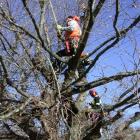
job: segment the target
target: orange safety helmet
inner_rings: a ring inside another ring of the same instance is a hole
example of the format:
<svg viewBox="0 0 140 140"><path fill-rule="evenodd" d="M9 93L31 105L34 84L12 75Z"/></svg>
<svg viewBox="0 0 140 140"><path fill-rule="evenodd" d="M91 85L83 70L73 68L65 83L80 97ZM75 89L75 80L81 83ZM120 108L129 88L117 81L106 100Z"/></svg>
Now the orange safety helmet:
<svg viewBox="0 0 140 140"><path fill-rule="evenodd" d="M78 23L80 20L81 19L77 16L73 16L73 19L77 21Z"/></svg>
<svg viewBox="0 0 140 140"><path fill-rule="evenodd" d="M73 16L69 16L66 18L66 22L68 22L73 19Z"/></svg>
<svg viewBox="0 0 140 140"><path fill-rule="evenodd" d="M93 97L97 96L98 95L95 89L91 89L89 92L89 94Z"/></svg>
<svg viewBox="0 0 140 140"><path fill-rule="evenodd" d="M66 18L66 22L70 21L72 19L78 22L80 21L80 18L77 16L69 16Z"/></svg>

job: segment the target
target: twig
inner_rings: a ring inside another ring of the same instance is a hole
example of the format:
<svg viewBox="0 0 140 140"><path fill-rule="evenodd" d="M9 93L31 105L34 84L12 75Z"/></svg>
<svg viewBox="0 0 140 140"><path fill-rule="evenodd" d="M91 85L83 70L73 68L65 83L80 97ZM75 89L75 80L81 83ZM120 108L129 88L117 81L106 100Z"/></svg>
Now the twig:
<svg viewBox="0 0 140 140"><path fill-rule="evenodd" d="M113 26L114 28L116 33L116 37L119 38L120 36L120 34L116 26L118 20L119 12L119 8L120 10L119 5L119 0L116 0L116 12L115 17L113 22Z"/></svg>
<svg viewBox="0 0 140 140"><path fill-rule="evenodd" d="M41 36L40 33L39 29L34 18L27 5L26 0L22 0L24 7L29 15L31 19L37 33L37 34L42 46L44 49L45 50L51 55L56 58L60 61L64 63L68 63L60 58L62 57L60 57L56 54L55 54L47 47L45 45L44 41Z"/></svg>
<svg viewBox="0 0 140 140"><path fill-rule="evenodd" d="M118 100L120 100L126 95L130 92L136 87L137 83L136 82L133 86L128 89L123 93L121 95Z"/></svg>
<svg viewBox="0 0 140 140"><path fill-rule="evenodd" d="M8 118L14 114L19 112L23 110L29 103L32 99L31 97L27 99L27 101L18 108L17 108L14 110L8 113L1 116L0 115L0 120L3 120Z"/></svg>
<svg viewBox="0 0 140 140"><path fill-rule="evenodd" d="M18 88L15 84L15 83L12 82L9 78L9 77L5 64L4 64L2 56L0 56L0 60L2 67L4 71L5 77L7 84L8 84L17 90L17 92L21 94L23 96L27 98L30 97L27 93Z"/></svg>

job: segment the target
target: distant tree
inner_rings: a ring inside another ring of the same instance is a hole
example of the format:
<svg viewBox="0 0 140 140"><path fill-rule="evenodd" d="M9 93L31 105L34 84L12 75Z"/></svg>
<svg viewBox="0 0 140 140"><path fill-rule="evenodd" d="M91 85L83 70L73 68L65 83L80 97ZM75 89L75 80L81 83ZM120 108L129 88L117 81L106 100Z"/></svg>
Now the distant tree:
<svg viewBox="0 0 140 140"><path fill-rule="evenodd" d="M104 109L103 121L100 125L102 129L106 134L101 135L105 139L118 139L113 132L120 133L114 128L118 128L119 124L116 126L116 122L122 119L127 110L133 110L133 107L138 107L140 103L140 98L139 94L140 90L139 82L140 66L140 51L138 41L140 22L140 14L138 8L140 4L138 1L102 0L14 0L1 0L0 5L0 95L0 139L5 139L56 140L82 140L99 139L95 137L99 131L99 122L94 123L87 117L90 110L86 107L85 102L87 95L86 91L93 88L97 88L101 92L102 100L105 104ZM61 58L55 53L59 50L64 47L63 34L58 36L58 31L55 29L57 24L65 25L65 18L70 15L77 15L81 17L81 21L82 35L80 39L79 47L75 56L70 58ZM92 62L80 77L75 77L75 72L79 65L80 54L84 51L90 52L85 59L91 58ZM136 109L134 113L129 119L125 121L121 132L128 133L130 125L140 119L140 112ZM61 62L62 71L56 72L53 65L56 60ZM86 74L89 81L81 86L75 86ZM114 61L115 67L110 62L106 63L106 59ZM109 130L108 127L111 127L115 130ZM118 58L114 57L117 53ZM110 100L111 104L106 101Z"/></svg>

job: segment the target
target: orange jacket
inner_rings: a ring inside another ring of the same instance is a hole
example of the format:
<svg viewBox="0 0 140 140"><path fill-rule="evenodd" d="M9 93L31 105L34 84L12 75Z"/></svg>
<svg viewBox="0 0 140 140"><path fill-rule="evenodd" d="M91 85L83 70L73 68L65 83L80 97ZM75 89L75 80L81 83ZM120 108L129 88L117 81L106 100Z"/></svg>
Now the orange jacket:
<svg viewBox="0 0 140 140"><path fill-rule="evenodd" d="M67 26L72 26L72 30L69 30L65 31L65 37L66 39L76 37L80 37L81 35L81 29L77 21L73 19L67 21Z"/></svg>

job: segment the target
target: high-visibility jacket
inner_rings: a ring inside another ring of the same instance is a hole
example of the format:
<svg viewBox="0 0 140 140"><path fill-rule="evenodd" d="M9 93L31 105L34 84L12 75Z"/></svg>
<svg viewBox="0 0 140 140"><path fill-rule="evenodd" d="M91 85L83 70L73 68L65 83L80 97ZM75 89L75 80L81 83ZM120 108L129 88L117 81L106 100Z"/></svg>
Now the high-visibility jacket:
<svg viewBox="0 0 140 140"><path fill-rule="evenodd" d="M70 29L65 31L65 36L66 40L70 38L76 37L80 37L81 35L81 29L77 21L73 19L69 19L71 20L67 21L67 26L68 28L70 25Z"/></svg>

